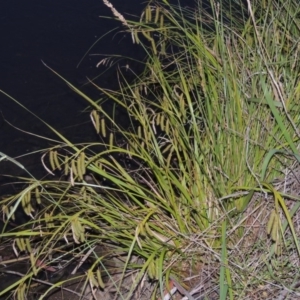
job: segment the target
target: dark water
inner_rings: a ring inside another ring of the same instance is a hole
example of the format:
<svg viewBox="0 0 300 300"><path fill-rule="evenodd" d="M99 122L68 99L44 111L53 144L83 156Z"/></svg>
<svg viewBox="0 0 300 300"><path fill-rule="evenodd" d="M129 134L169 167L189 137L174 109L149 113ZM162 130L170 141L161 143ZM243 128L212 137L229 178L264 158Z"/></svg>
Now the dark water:
<svg viewBox="0 0 300 300"><path fill-rule="evenodd" d="M79 87L86 81L86 77L93 78L108 67L96 68L97 63L107 55L115 54L142 59L141 50L136 45L132 45L130 36L124 32L121 24L114 20L99 17L104 16L112 17L111 11L105 6L101 0L32 0L28 1L20 0L2 0L0 6L1 13L0 22L0 89L8 94L74 142L83 142L92 138L92 128L87 113L81 113L88 104L70 90L63 81L46 68L42 61L52 68L67 80ZM54 134L36 118L0 92L0 151L12 157L17 159L39 177L43 169L36 166L41 165L37 156L23 157L18 157L27 152L48 147L51 143L26 134L13 127L14 125L24 131L40 135L56 138ZM131 15L139 16L145 4L140 0L113 0L113 5L127 18ZM96 79L97 84L108 87L116 85L115 74L113 70ZM11 163L2 161L0 165L0 174L24 174L22 170ZM100 92L93 88L84 86L83 90L94 99L99 99ZM92 50L81 60L89 48L102 36L109 33L94 45ZM115 66L123 67L129 62L124 59Z"/></svg>

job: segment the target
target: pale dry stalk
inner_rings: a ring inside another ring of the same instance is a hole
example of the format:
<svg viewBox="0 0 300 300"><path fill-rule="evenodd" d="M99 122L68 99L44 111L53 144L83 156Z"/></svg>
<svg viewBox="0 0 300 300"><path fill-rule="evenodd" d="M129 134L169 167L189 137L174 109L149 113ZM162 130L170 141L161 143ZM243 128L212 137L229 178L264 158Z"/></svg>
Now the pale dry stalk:
<svg viewBox="0 0 300 300"><path fill-rule="evenodd" d="M130 27L130 26L127 22L123 15L118 12L111 3L107 0L103 0L103 3L109 8L110 8L114 16L120 20L123 25L128 27L129 29Z"/></svg>

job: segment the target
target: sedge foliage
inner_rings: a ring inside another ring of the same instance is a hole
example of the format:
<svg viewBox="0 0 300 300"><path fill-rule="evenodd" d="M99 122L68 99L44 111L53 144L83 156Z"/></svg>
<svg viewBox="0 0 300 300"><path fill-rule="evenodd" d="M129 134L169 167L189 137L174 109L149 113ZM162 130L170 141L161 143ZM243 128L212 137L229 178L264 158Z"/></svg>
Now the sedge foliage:
<svg viewBox="0 0 300 300"><path fill-rule="evenodd" d="M173 7L166 1L149 3L138 22L124 21L121 15L113 12L127 27L135 43L139 43L148 55L144 72L132 83L127 83L125 78L121 78L119 91L115 92L96 87L106 95L105 99L94 101L66 81L71 88L85 99L92 108L91 120L102 141L86 145L75 145L58 134L63 142L48 150L45 161L49 172L62 169L69 181L34 182L20 194L3 201L6 214L12 216L11 203L22 203L28 215L35 210L31 205L32 197L43 207L29 230L20 232L14 237L19 251L27 251L31 258L32 272L18 282L21 293L30 283L27 279L43 269L36 264L37 259L48 262L50 253L61 253L54 258L58 261L66 254L94 256L94 262L86 276L86 283L102 289L110 281L120 299L151 299L171 293L171 282L186 299L193 299L197 292L208 294L215 289L219 298L246 299L249 291L256 292L258 283L269 290L268 282L293 286L292 278L280 278L280 265L289 268L289 252L298 262L299 248L292 217L296 215L299 205L288 202L286 192L277 190L273 180L282 176L282 171L300 158L298 154L300 99L299 70L299 9L295 0L285 2L268 0L239 3L223 2L222 6L212 2L212 14L206 13L199 1L196 8ZM108 99L124 109L128 115L130 124L127 128L121 127L114 115L103 110L101 104ZM123 257L122 264L110 268L106 267L105 260ZM253 237L254 226L261 225L264 234ZM262 258L259 252L266 245L271 248ZM110 249L103 253L95 250L100 244ZM81 247L71 249L65 246L72 241ZM257 215L256 222L249 224L249 216ZM101 275L97 269L98 263L102 264ZM128 270L132 281L128 287ZM197 277L202 271L206 278ZM118 268L118 279L114 274Z"/></svg>

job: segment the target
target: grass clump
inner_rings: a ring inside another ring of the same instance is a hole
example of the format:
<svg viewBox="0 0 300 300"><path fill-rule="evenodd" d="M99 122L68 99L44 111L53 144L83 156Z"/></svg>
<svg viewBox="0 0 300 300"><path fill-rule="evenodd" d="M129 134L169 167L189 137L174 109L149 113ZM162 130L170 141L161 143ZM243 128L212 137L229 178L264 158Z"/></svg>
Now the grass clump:
<svg viewBox="0 0 300 300"><path fill-rule="evenodd" d="M30 286L31 282L46 266L55 268L60 261L75 262L77 270L88 257L91 265L84 272L85 284L95 298L108 299L115 296L119 299L199 299L200 295L213 299L239 299L270 298L279 293L283 299L297 295L297 270L299 263L298 225L299 189L297 178L299 171L298 143L299 139L299 9L295 0L286 2L269 0L240 3L223 2L222 7L212 1L211 13L202 9L200 1L195 8L172 6L166 1L149 3L142 14L140 22L125 20L108 1L104 1L132 35L134 42L141 44L147 55L144 72L132 83L127 83L125 78L120 79L120 90L115 92L97 87L106 97L95 102L69 83L70 87L88 101L92 109L90 118L100 138L95 144L75 145L61 136L62 143L48 150L45 156L50 158L47 169L51 172L63 168L67 181L32 182L28 188L14 197L3 200L8 214L11 203L22 203L28 215L32 212L31 202L33 191L41 210L31 223L30 230L20 232L14 237L19 250L30 254L31 267L27 276L19 280L19 289ZM116 115L107 113L102 107L103 101L112 101L128 113L130 125L127 129L121 126ZM58 280L52 283L52 290L63 282ZM82 288L78 295L86 293L87 288Z"/></svg>

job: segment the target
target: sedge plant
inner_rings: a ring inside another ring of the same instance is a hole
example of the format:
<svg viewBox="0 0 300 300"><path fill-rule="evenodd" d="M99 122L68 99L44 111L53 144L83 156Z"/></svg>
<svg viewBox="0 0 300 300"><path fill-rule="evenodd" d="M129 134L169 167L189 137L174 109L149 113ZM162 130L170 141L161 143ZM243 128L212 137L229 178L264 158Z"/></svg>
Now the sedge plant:
<svg viewBox="0 0 300 300"><path fill-rule="evenodd" d="M123 72L119 73L119 91L113 91L94 86L104 94L103 100L93 100L63 78L70 87L87 101L91 109L91 121L100 138L95 143L76 145L57 133L62 142L44 152L44 165L49 172L62 171L69 180L32 183L21 194L28 213L33 193L41 208L29 231L11 235L17 242L18 249L30 253L31 267L28 277L19 282L19 291L30 287L31 281L44 267L36 261L44 261L50 265L51 259L57 262L69 253L74 257L92 257L93 261L85 275L85 287L89 286L94 297L101 299L107 289L119 299L197 299L199 295L224 299L249 299L258 294L268 298L280 290L281 296L294 295L296 266L299 262L298 228L294 221L297 217L299 205L297 194L286 186L290 167L297 169L300 157L298 152L300 83L299 78L299 10L296 1L256 1L211 3L211 12L204 11L200 0L194 8L174 6L165 1L148 3L139 22L131 22L123 17L110 2L104 1L147 55L144 71L132 82L127 82ZM121 126L116 117L102 108L102 103L109 100L127 112L128 127ZM4 201L9 217L9 206L19 195ZM60 285L61 281L56 281L43 295ZM67 247L71 242L78 246L71 249Z"/></svg>

